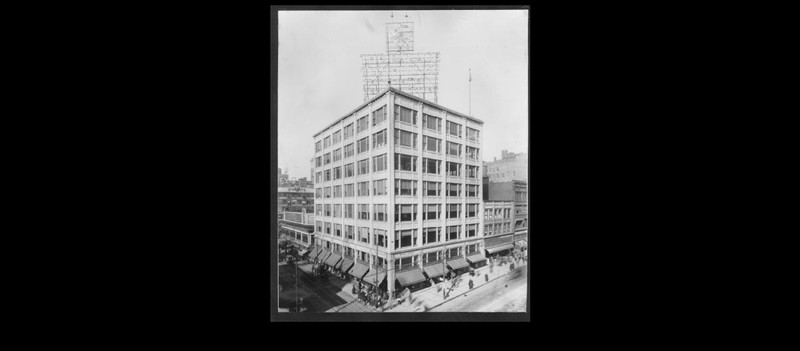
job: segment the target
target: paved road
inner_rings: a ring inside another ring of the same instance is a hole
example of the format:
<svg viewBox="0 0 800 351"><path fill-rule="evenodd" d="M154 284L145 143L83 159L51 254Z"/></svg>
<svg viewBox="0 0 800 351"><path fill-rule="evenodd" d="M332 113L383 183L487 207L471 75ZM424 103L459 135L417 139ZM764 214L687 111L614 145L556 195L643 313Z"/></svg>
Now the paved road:
<svg viewBox="0 0 800 351"><path fill-rule="evenodd" d="M517 270L518 274L510 274L489 283L476 288L472 291L466 294L455 298L430 310L430 312L525 312L526 308L527 294L527 271L525 268Z"/></svg>
<svg viewBox="0 0 800 351"><path fill-rule="evenodd" d="M355 299L342 292L340 288L325 280L320 280L316 279L310 274L299 268L296 270L298 279L298 289L295 290L295 267L292 265L281 265L279 268L279 281L283 288L280 294L279 308L288 308L294 306L295 292L296 290L298 296L303 298L304 304L308 310L303 312L374 312L375 310L357 302L350 303ZM332 280L338 278L332 277L328 277Z"/></svg>

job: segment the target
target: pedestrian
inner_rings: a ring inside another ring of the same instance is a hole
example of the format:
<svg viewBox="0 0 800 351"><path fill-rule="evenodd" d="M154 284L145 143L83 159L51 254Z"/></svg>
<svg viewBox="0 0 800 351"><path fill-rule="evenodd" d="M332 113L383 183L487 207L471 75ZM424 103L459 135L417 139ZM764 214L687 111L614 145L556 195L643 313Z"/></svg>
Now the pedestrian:
<svg viewBox="0 0 800 351"><path fill-rule="evenodd" d="M473 281L471 278L468 283L470 291L472 288L473 290Z"/></svg>
<svg viewBox="0 0 800 351"><path fill-rule="evenodd" d="M485 274L485 280L488 284L488 274Z"/></svg>

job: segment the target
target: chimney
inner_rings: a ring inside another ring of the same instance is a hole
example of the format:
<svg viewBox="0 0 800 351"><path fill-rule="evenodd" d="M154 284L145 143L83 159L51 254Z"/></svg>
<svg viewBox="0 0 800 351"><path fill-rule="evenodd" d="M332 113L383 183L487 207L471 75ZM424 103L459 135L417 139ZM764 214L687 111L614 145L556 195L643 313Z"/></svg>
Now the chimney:
<svg viewBox="0 0 800 351"><path fill-rule="evenodd" d="M502 150L502 159L508 158L507 157L508 155L508 151L506 150Z"/></svg>

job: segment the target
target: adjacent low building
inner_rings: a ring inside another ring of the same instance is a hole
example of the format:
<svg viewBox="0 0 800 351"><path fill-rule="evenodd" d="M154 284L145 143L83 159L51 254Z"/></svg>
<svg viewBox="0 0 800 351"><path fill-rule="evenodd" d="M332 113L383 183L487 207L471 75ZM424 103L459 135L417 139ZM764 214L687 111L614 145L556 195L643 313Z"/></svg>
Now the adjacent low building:
<svg viewBox="0 0 800 351"><path fill-rule="evenodd" d="M295 247L300 248L299 253L301 257L308 252L312 248L314 241L314 217L313 213L306 213L304 210L300 212L292 212L284 211L282 214L284 218L279 220L279 236L283 238L287 238L293 243Z"/></svg>
<svg viewBox="0 0 800 351"><path fill-rule="evenodd" d="M484 245L488 256L506 255L516 247L527 247L528 211L527 182L517 180L496 183L490 182L485 183L487 190L484 195L485 206L484 217Z"/></svg>

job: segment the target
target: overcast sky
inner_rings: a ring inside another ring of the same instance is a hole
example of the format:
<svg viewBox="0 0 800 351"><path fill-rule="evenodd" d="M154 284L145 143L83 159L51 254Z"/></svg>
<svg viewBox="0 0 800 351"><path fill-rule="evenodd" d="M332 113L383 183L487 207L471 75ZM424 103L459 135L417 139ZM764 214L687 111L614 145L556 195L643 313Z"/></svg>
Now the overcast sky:
<svg viewBox="0 0 800 351"><path fill-rule="evenodd" d="M469 113L469 69L472 69L472 115L484 121L482 146L483 161L491 161L495 157L500 158L501 150L506 149L512 152L527 152L528 94L528 12L519 10L443 10L439 11L394 11L394 18L390 18L391 11L279 11L278 16L278 167L288 169L289 177L310 177L311 159L314 154L313 135L363 103L363 84L361 76L361 54L386 53L386 22L414 22L414 52L440 52L438 104L465 114Z"/></svg>

